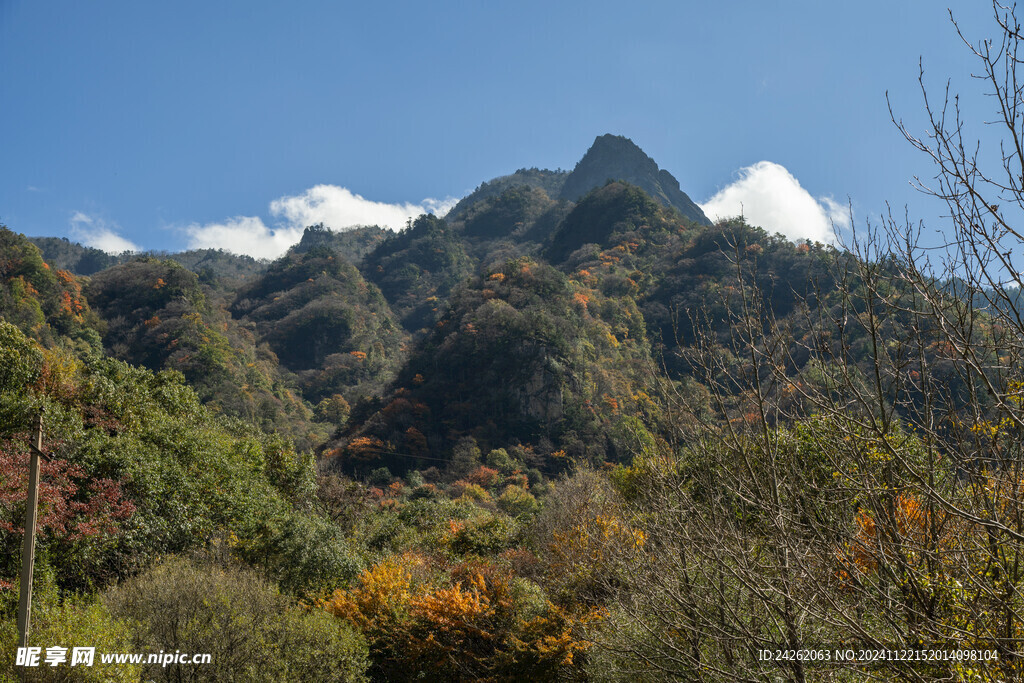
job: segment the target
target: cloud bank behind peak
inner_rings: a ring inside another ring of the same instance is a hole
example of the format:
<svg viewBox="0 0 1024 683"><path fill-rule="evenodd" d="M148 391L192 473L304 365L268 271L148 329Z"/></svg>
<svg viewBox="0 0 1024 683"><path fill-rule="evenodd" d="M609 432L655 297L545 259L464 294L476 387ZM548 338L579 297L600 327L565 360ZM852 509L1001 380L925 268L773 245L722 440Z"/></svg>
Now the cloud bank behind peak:
<svg viewBox="0 0 1024 683"><path fill-rule="evenodd" d="M269 212L278 222L271 227L255 216L238 216L214 223L188 225L184 229L188 237L190 249L213 248L260 258L276 258L301 239L305 227L319 223L338 231L361 225L377 225L395 230L404 227L409 219L427 213L443 216L456 203L455 199L426 199L419 203L388 203L369 200L341 186L319 184L298 195L285 196L270 202Z"/></svg>
<svg viewBox="0 0 1024 683"><path fill-rule="evenodd" d="M707 216L714 220L742 215L752 225L759 226L771 233L780 233L792 240L809 239L816 242L832 243L836 241L836 230L850 227L850 217L847 207L828 197L814 198L786 168L779 164L767 161L761 161L739 170L737 179L700 205Z"/></svg>
<svg viewBox="0 0 1024 683"><path fill-rule="evenodd" d="M336 231L363 225L377 225L395 230L403 228L409 220L425 213L443 216L458 202L455 198L425 199L418 203L389 203L370 200L339 185L318 184L298 194L284 196L269 202L270 225L258 216L240 215L209 223L191 223L179 229L186 235L188 249L222 249L229 252L270 259L279 257L300 240L306 226L321 223ZM749 223L794 240L805 239L826 243L836 243L836 231L850 226L849 209L830 198L812 196L784 166L768 161L761 161L737 171L735 180L699 206L711 220L743 215ZM141 247L120 235L118 226L77 211L71 218L71 234L85 244L113 253L141 251Z"/></svg>
<svg viewBox="0 0 1024 683"><path fill-rule="evenodd" d="M76 210L70 219L71 232L72 236L83 244L116 255L125 252L138 252L142 249L134 243L118 234L119 226L110 224L104 220Z"/></svg>

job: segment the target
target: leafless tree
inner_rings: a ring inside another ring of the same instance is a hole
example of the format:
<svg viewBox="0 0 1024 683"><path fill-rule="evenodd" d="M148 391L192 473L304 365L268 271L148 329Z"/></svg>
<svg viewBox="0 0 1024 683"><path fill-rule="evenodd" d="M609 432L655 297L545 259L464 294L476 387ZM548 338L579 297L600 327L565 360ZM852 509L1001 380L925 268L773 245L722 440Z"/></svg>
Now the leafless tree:
<svg viewBox="0 0 1024 683"><path fill-rule="evenodd" d="M722 339L707 319L692 349L693 365L711 397L711 417L690 410L683 448L635 464L632 475L644 479L629 519L643 529L645 544L621 554L627 585L620 586L604 629L596 637L603 643L598 668L649 679L734 680L1018 680L1024 671L1024 332L1022 283L1014 257L1024 242L1024 79L1017 76L1021 35L1014 9L994 3L996 38L973 44L952 24L973 58L997 115L980 140L969 140L959 101L947 84L942 106L936 107L921 76L921 88L930 129L920 138L893 115L905 138L934 161L936 176L918 186L948 206L941 249L925 243L921 229L887 214L878 227L863 226L834 260L829 288L809 292L799 313L776 319L756 284L757 257L736 249L736 292L728 303L730 338ZM814 650L847 642L878 648L995 651L999 660L985 663L891 662L869 666L805 661L764 662L757 655L763 649ZM672 404L686 413L689 398L680 393Z"/></svg>

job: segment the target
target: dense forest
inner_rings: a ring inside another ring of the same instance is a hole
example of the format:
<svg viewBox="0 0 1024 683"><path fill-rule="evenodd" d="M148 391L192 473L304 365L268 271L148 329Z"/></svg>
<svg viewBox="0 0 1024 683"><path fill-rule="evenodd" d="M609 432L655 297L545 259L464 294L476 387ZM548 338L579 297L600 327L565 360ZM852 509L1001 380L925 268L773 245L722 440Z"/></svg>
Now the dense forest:
<svg viewBox="0 0 1024 683"><path fill-rule="evenodd" d="M312 225L283 257L267 262L211 250L112 256L60 238L29 238L0 225L0 676L14 682L19 580L30 445L40 415L43 449L31 644L88 644L105 653L176 651L212 654L209 665L106 664L34 668L29 680L137 681L672 680L702 681L1017 680L1023 675L1024 593L1024 321L1020 314L1021 276L1007 256L1021 238L1010 218L1021 208L1019 156L1007 156L992 176L969 172L954 129L936 111L933 136L923 141L900 130L936 163L950 214L948 259L938 266L910 227L887 219L841 246L786 240L736 217L712 223L664 170L625 137L601 135L572 172L525 169L482 184L444 217L421 215L399 231ZM849 648L983 653L983 658L821 663L818 654L766 659L762 651L830 653ZM1003 133L1019 142L1019 119L1009 113ZM1002 103L1020 101L1019 88L995 88ZM1001 64L981 55L981 65L998 75Z"/></svg>

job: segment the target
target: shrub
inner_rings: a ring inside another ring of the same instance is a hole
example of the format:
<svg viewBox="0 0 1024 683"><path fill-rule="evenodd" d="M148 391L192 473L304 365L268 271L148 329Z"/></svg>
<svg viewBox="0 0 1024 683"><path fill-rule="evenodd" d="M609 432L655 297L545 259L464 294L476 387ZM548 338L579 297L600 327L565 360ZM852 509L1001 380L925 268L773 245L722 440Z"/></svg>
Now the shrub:
<svg viewBox="0 0 1024 683"><path fill-rule="evenodd" d="M362 568L360 559L337 525L322 517L292 514L280 519L266 520L255 540L246 544L241 555L252 564L260 564L286 591L301 595L315 593L354 579Z"/></svg>
<svg viewBox="0 0 1024 683"><path fill-rule="evenodd" d="M437 487L432 484L424 484L414 488L409 497L412 501L423 499L434 499L438 497L439 493Z"/></svg>
<svg viewBox="0 0 1024 683"><path fill-rule="evenodd" d="M494 469L484 466L480 466L468 474L464 479L472 484L487 488L493 486L498 482L499 478L498 471Z"/></svg>
<svg viewBox="0 0 1024 683"><path fill-rule="evenodd" d="M486 555L493 554L515 545L516 538L519 530L515 522L502 515L494 515L487 514L469 521L457 530L451 544L452 550L458 553Z"/></svg>
<svg viewBox="0 0 1024 683"><path fill-rule="evenodd" d="M338 590L322 605L326 611L362 630L370 641L373 664L371 672L375 680L574 680L575 656L590 646L579 637L594 617L574 618L549 602L538 584L511 576L487 562L458 564L447 577L431 576L421 557L409 553L383 560L360 576L358 585L344 591Z"/></svg>
<svg viewBox="0 0 1024 683"><path fill-rule="evenodd" d="M460 480L453 483L450 488L450 496L458 498L464 498L471 501L482 502L491 501L491 496L484 488L477 484L470 483L464 480Z"/></svg>
<svg viewBox="0 0 1024 683"><path fill-rule="evenodd" d="M133 652L132 624L125 620L115 618L103 603L93 598L81 598L73 596L60 600L51 578L41 580L37 572L33 600L30 645L43 648L43 657L47 647L67 647L67 662L55 667L45 665L40 657L41 666L29 669L16 669L14 665L18 639L16 616L17 586L3 593L1 598L5 619L0 624L0 681L7 683L22 679L13 674L17 670L31 672L29 680L43 682L70 681L108 683L140 681L141 666L130 664L104 665L100 660L100 653ZM69 666L73 647L95 647L94 666Z"/></svg>
<svg viewBox="0 0 1024 683"><path fill-rule="evenodd" d="M509 454L505 448L498 448L490 451L487 456L486 461L487 466L498 470L505 474L509 474L517 468L518 464Z"/></svg>
<svg viewBox="0 0 1024 683"><path fill-rule="evenodd" d="M373 470L369 475L367 480L370 485L379 486L383 487L389 484L392 480L392 475L390 471L387 467L381 467Z"/></svg>
<svg viewBox="0 0 1024 683"><path fill-rule="evenodd" d="M457 442L453 449L452 456L447 468L449 476L454 479L464 478L468 474L480 466L481 454L480 450L475 440L471 437L464 437Z"/></svg>
<svg viewBox="0 0 1024 683"><path fill-rule="evenodd" d="M357 531L357 535L362 541L366 548L376 551L397 551L404 547L413 544L415 537L415 532L404 524L397 512L383 510L377 514L370 515L360 521Z"/></svg>
<svg viewBox="0 0 1024 683"><path fill-rule="evenodd" d="M539 504L532 494L520 487L512 485L508 485L499 498L497 502L499 509L513 516L517 516L536 513L539 509Z"/></svg>
<svg viewBox="0 0 1024 683"><path fill-rule="evenodd" d="M298 606L253 570L232 566L202 565L180 558L173 558L106 592L103 600L118 618L132 621L137 628L133 645L134 651L175 651L212 654L210 665L145 666L144 679L157 681L216 680L274 681L286 680L365 681L368 651L364 639L351 628L320 613Z"/></svg>

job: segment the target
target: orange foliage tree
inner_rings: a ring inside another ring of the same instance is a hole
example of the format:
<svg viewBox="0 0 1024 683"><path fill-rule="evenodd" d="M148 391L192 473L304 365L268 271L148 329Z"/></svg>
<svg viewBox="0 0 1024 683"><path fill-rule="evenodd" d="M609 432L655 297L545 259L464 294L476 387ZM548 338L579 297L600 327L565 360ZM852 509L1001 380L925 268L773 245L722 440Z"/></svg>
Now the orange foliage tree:
<svg viewBox="0 0 1024 683"><path fill-rule="evenodd" d="M374 664L371 673L383 679L409 678L418 674L436 680L546 680L556 678L561 670L576 666L589 645L580 635L584 625L597 618L597 612L575 618L551 603L529 604L521 594L523 581L489 564L461 565L445 573L428 566L422 557L408 553L381 561L362 573L356 586L336 592L322 604L327 611L359 628L368 639Z"/></svg>

